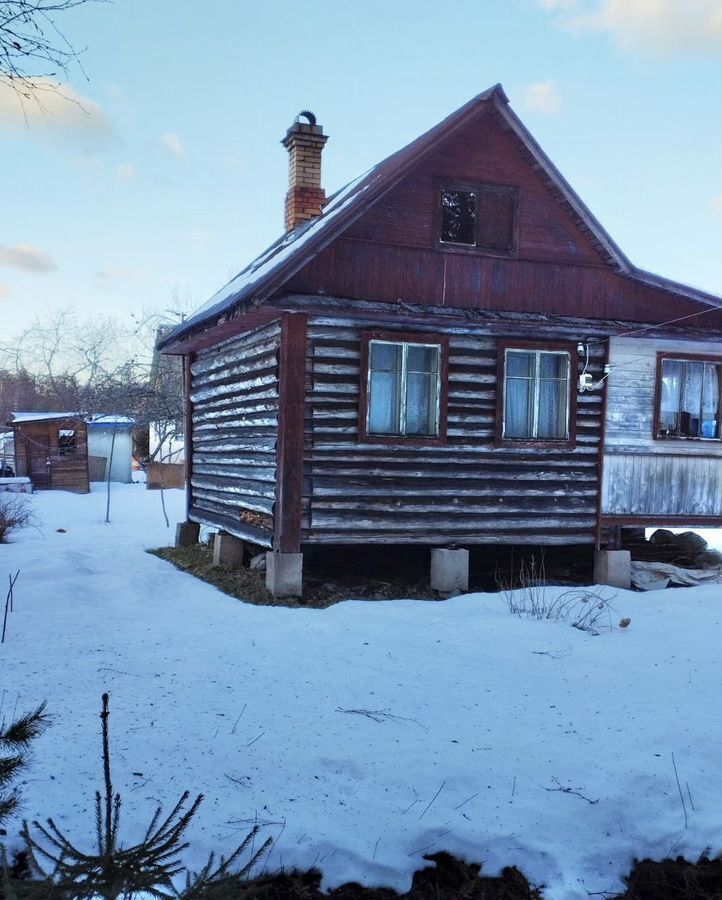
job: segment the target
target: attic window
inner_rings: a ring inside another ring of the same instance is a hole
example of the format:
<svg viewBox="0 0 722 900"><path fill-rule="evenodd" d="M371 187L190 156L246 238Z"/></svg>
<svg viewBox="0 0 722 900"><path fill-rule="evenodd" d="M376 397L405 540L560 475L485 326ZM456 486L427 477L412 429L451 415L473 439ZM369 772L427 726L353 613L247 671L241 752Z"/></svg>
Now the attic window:
<svg viewBox="0 0 722 900"><path fill-rule="evenodd" d="M515 250L515 228L517 193L514 188L492 185L444 185L440 193L440 224L439 239L441 244L455 246L459 248L479 248L508 254Z"/></svg>

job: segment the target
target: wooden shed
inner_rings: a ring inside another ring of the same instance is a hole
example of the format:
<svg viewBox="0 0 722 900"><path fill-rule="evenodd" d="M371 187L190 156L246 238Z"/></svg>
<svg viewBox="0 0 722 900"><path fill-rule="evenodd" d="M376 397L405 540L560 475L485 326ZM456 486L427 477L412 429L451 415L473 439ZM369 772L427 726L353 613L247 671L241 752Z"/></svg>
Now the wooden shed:
<svg viewBox="0 0 722 900"><path fill-rule="evenodd" d="M15 442L16 475L30 477L34 490L52 489L84 493L89 492L88 453L88 432L85 417L76 413L42 412L27 413L18 412L13 414L12 424Z"/></svg>
<svg viewBox="0 0 722 900"><path fill-rule="evenodd" d="M626 523L720 525L720 384L722 377L722 309L719 298L640 270L631 263L561 175L511 108L498 84L327 200L320 183L321 154L326 138L312 114L301 114L282 140L291 155L284 236L160 342L164 352L184 356L187 393L188 518L268 549L268 586L276 595L299 593L303 549L320 545L415 544L432 548L437 585L464 587L464 548L488 544L585 544L603 550L614 528ZM703 387L688 388L697 415L685 411L686 384L694 377Z"/></svg>

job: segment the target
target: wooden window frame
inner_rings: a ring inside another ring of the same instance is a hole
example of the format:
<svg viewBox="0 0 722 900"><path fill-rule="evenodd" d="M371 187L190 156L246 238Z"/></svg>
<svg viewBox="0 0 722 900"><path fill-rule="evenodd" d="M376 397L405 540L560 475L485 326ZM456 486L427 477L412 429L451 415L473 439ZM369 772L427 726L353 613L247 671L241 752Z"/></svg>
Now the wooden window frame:
<svg viewBox="0 0 722 900"><path fill-rule="evenodd" d="M492 255L507 258L518 256L519 233L518 219L519 201L519 190L517 186L480 182L472 182L444 179L436 179L436 221L435 225L436 243L437 248L446 252L459 253ZM442 194L445 191L474 192L478 194L488 193L513 196L512 247L508 250L485 246L478 242L478 233L480 225L480 217L478 209L475 226L476 233L474 245L445 241L441 240L442 216Z"/></svg>
<svg viewBox="0 0 722 900"><path fill-rule="evenodd" d="M670 435L661 435L662 364L664 360L674 360L684 362L706 362L722 368L722 355L715 355L658 351L656 355L654 405L652 436L654 441L685 442L693 442L703 444L722 444L722 400L721 398L717 416L717 425L718 437L712 438L707 438L700 436Z"/></svg>
<svg viewBox="0 0 722 900"><path fill-rule="evenodd" d="M447 438L447 420L448 398L449 339L447 335L388 331L364 331L361 335L360 358L359 407L358 433L360 442L380 444L402 444L410 446L445 446ZM368 432L367 422L368 416L369 348L372 340L396 343L435 345L440 346L439 375L439 395L438 436L376 434Z"/></svg>
<svg viewBox="0 0 722 900"><path fill-rule="evenodd" d="M77 455L77 428L67 429L58 429L57 447L58 457L69 457ZM68 444L63 444L63 439L71 436L67 434L63 434L63 432L72 432L72 443Z"/></svg>
<svg viewBox="0 0 722 900"><path fill-rule="evenodd" d="M573 450L576 446L577 391L578 375L578 359L577 346L574 342L558 341L541 342L506 339L498 342L496 405L495 444L496 448L532 448L542 450ZM566 439L520 439L503 437L506 383L505 360L507 350L520 350L543 351L569 354L568 435Z"/></svg>

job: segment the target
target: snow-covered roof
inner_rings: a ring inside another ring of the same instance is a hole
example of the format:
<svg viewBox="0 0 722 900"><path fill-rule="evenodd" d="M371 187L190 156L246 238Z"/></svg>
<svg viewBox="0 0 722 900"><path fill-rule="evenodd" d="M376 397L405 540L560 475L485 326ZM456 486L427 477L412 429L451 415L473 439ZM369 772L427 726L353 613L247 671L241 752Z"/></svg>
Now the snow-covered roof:
<svg viewBox="0 0 722 900"><path fill-rule="evenodd" d="M12 417L13 424L28 422L35 422L47 420L57 420L80 419L84 418L83 414L78 412L13 412Z"/></svg>
<svg viewBox="0 0 722 900"><path fill-rule="evenodd" d="M106 426L110 425L123 426L132 426L135 420L130 417L112 414L87 416L79 412L13 412L12 424L58 420L65 421L75 419L80 419L87 422L90 426L97 425Z"/></svg>
<svg viewBox="0 0 722 900"><path fill-rule="evenodd" d="M135 424L135 420L130 417L119 415L107 414L109 415L95 415L87 418L87 422L91 427L96 426L131 426Z"/></svg>

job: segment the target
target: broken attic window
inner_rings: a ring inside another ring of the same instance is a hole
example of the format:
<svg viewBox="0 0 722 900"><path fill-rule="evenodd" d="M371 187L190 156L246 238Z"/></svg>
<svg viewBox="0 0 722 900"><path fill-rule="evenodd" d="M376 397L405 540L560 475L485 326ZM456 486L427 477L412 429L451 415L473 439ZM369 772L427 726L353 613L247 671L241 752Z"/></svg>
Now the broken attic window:
<svg viewBox="0 0 722 900"><path fill-rule="evenodd" d="M477 197L473 191L451 190L443 190L441 196L441 233L440 238L442 242L475 246L476 240Z"/></svg>
<svg viewBox="0 0 722 900"><path fill-rule="evenodd" d="M74 455L76 451L76 431L73 429L59 429L58 446L59 455L63 456Z"/></svg>
<svg viewBox="0 0 722 900"><path fill-rule="evenodd" d="M509 186L499 185L445 187L440 194L440 243L462 247L489 250L506 254L514 252L516 243L515 230L517 199L517 189Z"/></svg>

